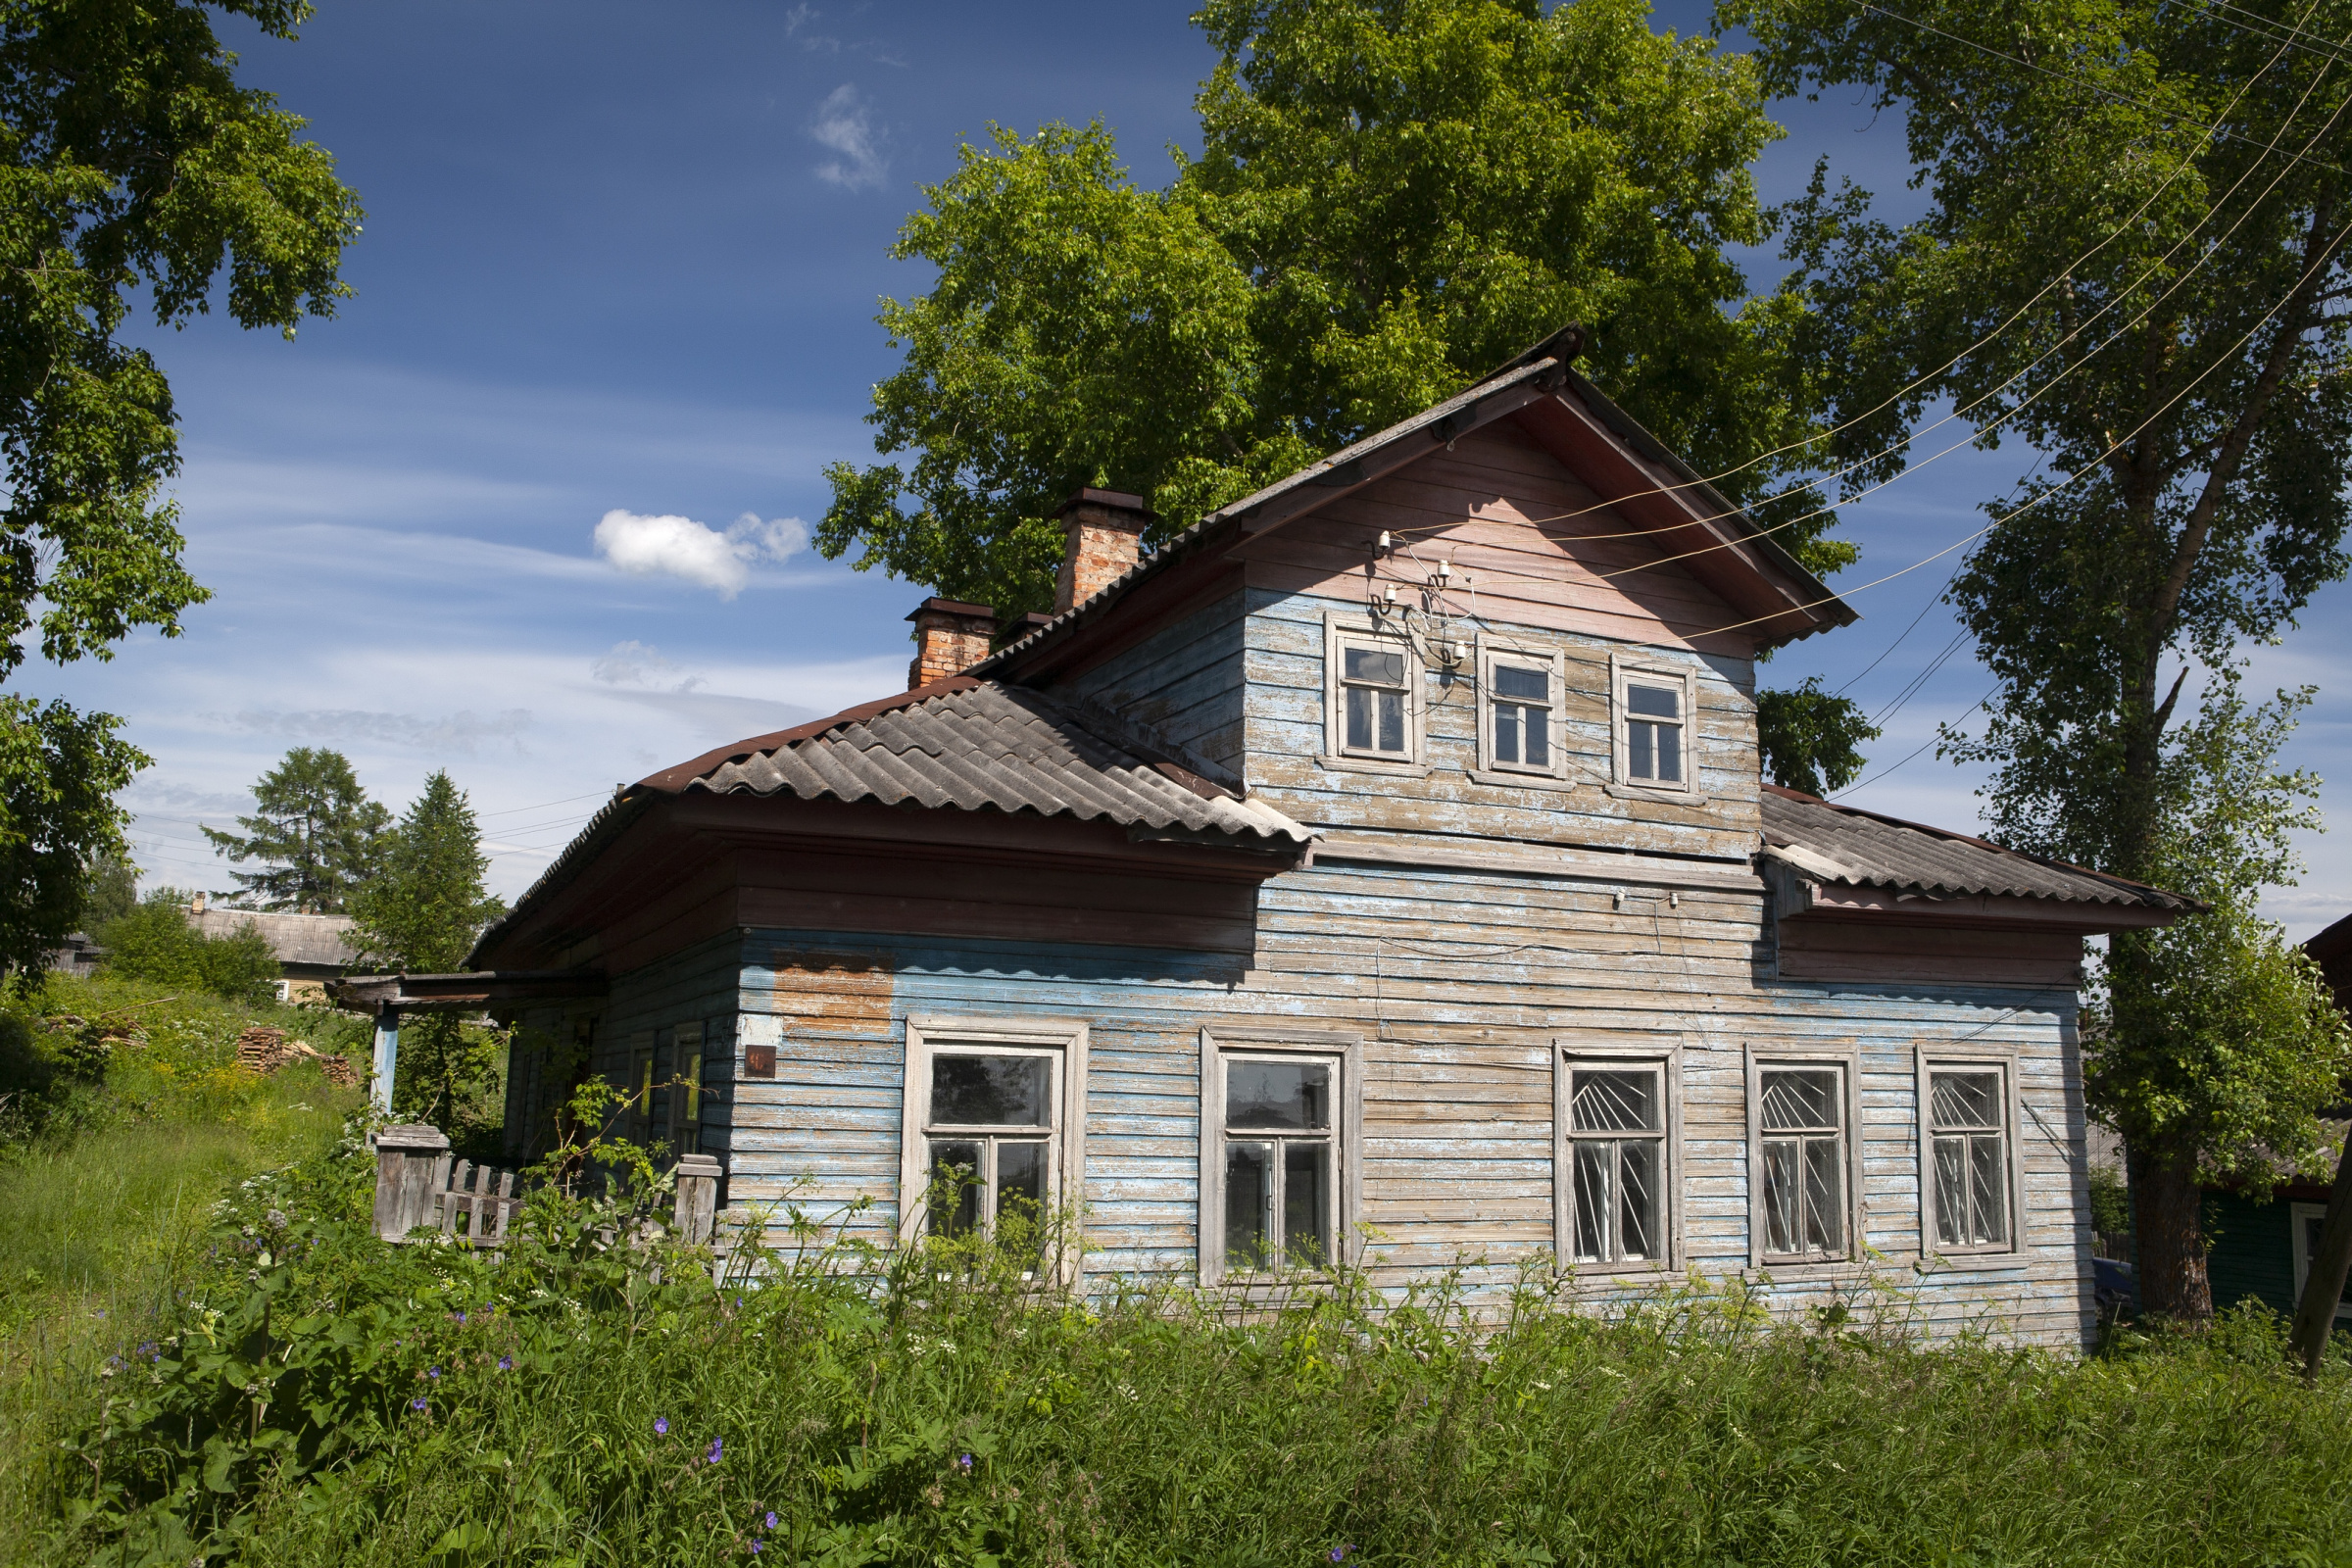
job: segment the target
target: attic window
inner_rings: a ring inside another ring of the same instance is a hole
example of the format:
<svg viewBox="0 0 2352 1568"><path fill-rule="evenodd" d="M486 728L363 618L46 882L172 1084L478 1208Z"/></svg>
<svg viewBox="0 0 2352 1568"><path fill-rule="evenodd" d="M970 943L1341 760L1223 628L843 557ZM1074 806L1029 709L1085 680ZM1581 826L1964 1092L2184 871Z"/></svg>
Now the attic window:
<svg viewBox="0 0 2352 1568"><path fill-rule="evenodd" d="M1335 622L1328 629L1326 682L1326 757L1373 766L1417 767L1421 760L1423 726L1421 709L1422 662L1407 639L1370 624L1345 625Z"/></svg>
<svg viewBox="0 0 2352 1568"><path fill-rule="evenodd" d="M1488 770L1554 777L1562 772L1561 727L1563 683L1558 654L1489 642L1481 638L1480 674L1482 693L1481 765Z"/></svg>
<svg viewBox="0 0 2352 1568"><path fill-rule="evenodd" d="M1653 790L1686 791L1690 788L1690 722L1694 704L1690 678L1682 672L1621 668L1617 674L1614 710L1620 782Z"/></svg>

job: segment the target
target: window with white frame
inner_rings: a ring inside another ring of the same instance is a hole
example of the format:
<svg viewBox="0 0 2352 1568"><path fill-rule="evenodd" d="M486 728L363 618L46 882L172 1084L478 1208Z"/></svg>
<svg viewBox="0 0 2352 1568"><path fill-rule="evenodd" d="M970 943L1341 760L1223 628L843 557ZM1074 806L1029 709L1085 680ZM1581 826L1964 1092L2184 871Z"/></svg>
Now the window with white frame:
<svg viewBox="0 0 2352 1568"><path fill-rule="evenodd" d="M1556 777L1562 770L1561 736L1562 679L1558 655L1481 641L1480 680L1484 698L1481 716L1481 764L1486 769Z"/></svg>
<svg viewBox="0 0 2352 1568"><path fill-rule="evenodd" d="M1570 1262L1582 1265L1659 1264L1669 1259L1671 1157L1669 1144L1668 1062L1571 1055L1564 1060L1562 1160L1567 1177L1564 1250Z"/></svg>
<svg viewBox="0 0 2352 1568"><path fill-rule="evenodd" d="M2014 1230L2008 1070L2002 1063L1931 1063L1926 1073L1928 1113L1924 1139L1934 1249L1942 1250L1998 1250L2013 1246Z"/></svg>
<svg viewBox="0 0 2352 1568"><path fill-rule="evenodd" d="M1399 631L1385 629L1371 622L1347 623L1334 616L1327 626L1326 749L1328 756L1371 764L1417 765L1422 756L1424 664L1409 639Z"/></svg>
<svg viewBox="0 0 2352 1568"><path fill-rule="evenodd" d="M1847 1148L1842 1065L1762 1065L1758 1072L1758 1139L1765 1259L1829 1259L1849 1255L1845 1225Z"/></svg>
<svg viewBox="0 0 2352 1568"><path fill-rule="evenodd" d="M1081 1025L1004 1025L909 1019L902 1159L902 1220L911 1235L918 1223L936 1235L993 1234L1008 1219L1036 1225L1081 1184L1085 1028Z"/></svg>
<svg viewBox="0 0 2352 1568"><path fill-rule="evenodd" d="M1620 783L1648 788L1683 792L1690 787L1690 726L1694 696L1689 676L1679 672L1620 666L1615 676L1614 710Z"/></svg>
<svg viewBox="0 0 2352 1568"><path fill-rule="evenodd" d="M1352 1206L1354 1146L1360 1126L1359 1096L1351 1037L1330 1036L1325 1044L1300 1046L1297 1041L1224 1037L1203 1033L1202 1269L1204 1279L1328 1266L1345 1258Z"/></svg>
<svg viewBox="0 0 2352 1568"><path fill-rule="evenodd" d="M2295 1202L2290 1205L2290 1216L2294 1292L2294 1298L2299 1304L2304 1294L2313 1258L2319 1255L2325 1224L2327 1205L2323 1203ZM2348 1282L2345 1295L2339 1298L2334 1314L2340 1319L2352 1315L2352 1282Z"/></svg>

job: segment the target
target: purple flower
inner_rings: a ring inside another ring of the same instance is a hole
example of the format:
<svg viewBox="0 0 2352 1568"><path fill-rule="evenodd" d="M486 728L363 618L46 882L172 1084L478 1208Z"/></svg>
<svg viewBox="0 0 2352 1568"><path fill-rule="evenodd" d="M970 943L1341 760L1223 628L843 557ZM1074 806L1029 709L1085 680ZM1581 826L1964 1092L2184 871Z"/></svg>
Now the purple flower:
<svg viewBox="0 0 2352 1568"><path fill-rule="evenodd" d="M455 1321L462 1325L467 1323L467 1315L465 1310L461 1309L454 1313Z"/></svg>
<svg viewBox="0 0 2352 1568"><path fill-rule="evenodd" d="M723 1446L723 1439L714 1438L711 1442L705 1459L707 1463L715 1464L720 1461Z"/></svg>
<svg viewBox="0 0 2352 1568"><path fill-rule="evenodd" d="M657 1418L654 1424L654 1429L657 1436L666 1436L669 1429L669 1424L664 1416L663 1418Z"/></svg>
<svg viewBox="0 0 2352 1568"><path fill-rule="evenodd" d="M420 1412L425 1411L427 1407L427 1401L424 1397L420 1396L411 1401L411 1409Z"/></svg>
<svg viewBox="0 0 2352 1568"><path fill-rule="evenodd" d="M1329 1554L1329 1560L1335 1564L1342 1563L1351 1548L1348 1544L1342 1544L1334 1547Z"/></svg>
<svg viewBox="0 0 2352 1568"><path fill-rule="evenodd" d="M499 1359L497 1365L499 1370L503 1371L512 1369L514 1363L511 1356L502 1355Z"/></svg>
<svg viewBox="0 0 2352 1568"><path fill-rule="evenodd" d="M441 1376L441 1370L436 1366L427 1368L426 1376L429 1380L438 1380Z"/></svg>
<svg viewBox="0 0 2352 1568"><path fill-rule="evenodd" d="M763 1551L763 1542L755 1539L751 1544L751 1549L755 1554Z"/></svg>
<svg viewBox="0 0 2352 1568"><path fill-rule="evenodd" d="M969 1452L959 1456L957 1463L960 1468L967 1472L971 1469L973 1461Z"/></svg>
<svg viewBox="0 0 2352 1568"><path fill-rule="evenodd" d="M771 1510L764 1515L764 1523L766 1528L772 1531L777 1525L777 1515Z"/></svg>

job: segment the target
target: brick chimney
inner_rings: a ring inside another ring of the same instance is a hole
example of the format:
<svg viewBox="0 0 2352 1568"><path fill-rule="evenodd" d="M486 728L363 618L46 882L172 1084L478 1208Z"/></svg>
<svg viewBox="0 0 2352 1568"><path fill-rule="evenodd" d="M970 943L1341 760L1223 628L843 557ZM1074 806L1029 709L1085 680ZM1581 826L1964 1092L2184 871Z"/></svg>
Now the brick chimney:
<svg viewBox="0 0 2352 1568"><path fill-rule="evenodd" d="M936 597L927 600L906 617L915 627L913 637L918 652L909 666L908 685L910 690L958 673L988 656L997 625L994 609Z"/></svg>
<svg viewBox="0 0 2352 1568"><path fill-rule="evenodd" d="M1059 614L1088 600L1138 563L1141 553L1141 534L1153 517L1140 496L1089 488L1083 489L1060 510L1066 532L1065 554L1058 577L1055 613Z"/></svg>

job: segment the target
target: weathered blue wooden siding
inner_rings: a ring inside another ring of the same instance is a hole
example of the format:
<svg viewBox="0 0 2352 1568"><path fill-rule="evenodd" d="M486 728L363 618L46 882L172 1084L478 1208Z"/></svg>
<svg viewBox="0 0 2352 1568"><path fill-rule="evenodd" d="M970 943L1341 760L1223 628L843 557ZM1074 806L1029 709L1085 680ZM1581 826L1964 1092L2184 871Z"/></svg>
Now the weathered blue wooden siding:
<svg viewBox="0 0 2352 1568"><path fill-rule="evenodd" d="M1074 679L1069 689L1137 721L1152 725L1171 741L1212 760L1239 768L1244 744L1243 651L1248 605L1240 592L1162 630Z"/></svg>

